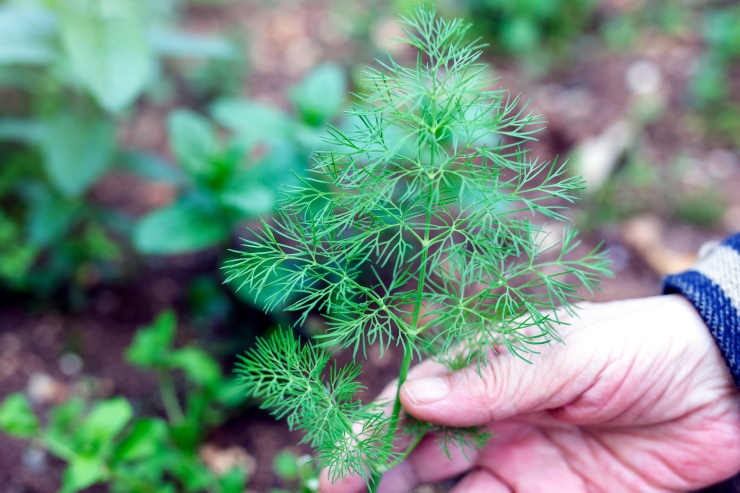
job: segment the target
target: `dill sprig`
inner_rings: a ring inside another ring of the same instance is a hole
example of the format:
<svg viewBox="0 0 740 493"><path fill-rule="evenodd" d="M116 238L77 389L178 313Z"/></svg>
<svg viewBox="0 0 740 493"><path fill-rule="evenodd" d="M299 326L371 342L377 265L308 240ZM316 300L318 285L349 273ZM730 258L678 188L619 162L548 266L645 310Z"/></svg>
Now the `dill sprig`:
<svg viewBox="0 0 740 493"><path fill-rule="evenodd" d="M566 228L561 238L551 238L541 223L567 220L563 213L583 186L581 178L567 175L565 163L533 161L523 146L545 127L542 117L528 110L526 104L505 90L493 90L486 65L480 62L481 42L467 40L468 23L437 18L433 11L420 9L404 20L406 37L402 39L418 51L416 66L405 67L390 58L367 70L367 90L357 96L349 129L331 128L326 149L317 153L312 173L288 192L275 219L251 230L235 257L226 263L227 281L264 295L268 309L281 306L299 313L299 324L313 311L324 315L328 328L312 343L300 344L284 329L247 351L238 369L248 391L292 427L301 429L334 479L352 473L366 477L372 490L385 470L410 451L394 452L396 436L402 432L398 393L389 416L379 405L364 406L357 401L359 365L340 369L330 364L325 348L351 348L355 362L366 357L367 346L400 346L403 356L399 382L404 382L411 360L431 355L454 369L471 364L484 365L492 353L503 348L524 359L542 344L558 339L557 327L565 323L558 314L572 311L580 288L595 289L601 276L609 273L606 256L597 248L577 258L577 232ZM444 429L445 443L482 443L482 435L475 430ZM417 425L403 428L418 437L436 428Z"/></svg>

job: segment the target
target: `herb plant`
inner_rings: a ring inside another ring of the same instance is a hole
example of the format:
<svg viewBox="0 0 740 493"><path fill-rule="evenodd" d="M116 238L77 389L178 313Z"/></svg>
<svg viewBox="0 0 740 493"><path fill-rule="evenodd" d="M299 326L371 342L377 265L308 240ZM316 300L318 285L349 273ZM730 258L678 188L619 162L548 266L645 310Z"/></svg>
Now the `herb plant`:
<svg viewBox="0 0 740 493"><path fill-rule="evenodd" d="M67 463L60 489L60 493L73 493L97 484L107 484L112 492L131 493L174 493L180 491L210 493L242 493L245 487L247 471L237 465L220 475L208 469L197 453L207 430L222 423L228 411L244 401L234 381L223 376L217 363L206 353L194 346L172 347L177 321L172 311L165 311L149 326L140 328L125 355L132 364L155 372L159 379L161 399L165 409L166 420L159 417L134 417L134 407L129 400L121 396L91 403L79 397L73 397L51 409L43 427L24 394L17 393L7 396L0 406L0 429L11 436L30 440L32 446L47 450ZM181 405L175 386L175 371L183 370L187 378L185 406Z"/></svg>
<svg viewBox="0 0 740 493"><path fill-rule="evenodd" d="M437 434L445 451L451 446L479 446L487 437L479 428L447 429L402 417L398 393L391 403L362 404L356 396L362 390L360 361L366 357L368 346L377 345L382 353L397 345L402 355L398 384L403 384L412 361L428 355L455 369L468 365L485 365L490 355L505 349L524 359L541 344L558 339L557 328L563 323L558 306L570 311L580 286L592 290L608 270L605 255L596 249L578 257L576 233L566 227L560 241L547 237L542 221L566 221L563 210L582 186L580 178L566 176L564 165L533 160L523 146L543 128L543 120L505 90L492 90L486 65L480 62L482 44L465 40L469 26L461 21L437 18L434 13L421 8L405 20L406 42L418 51L416 66L405 67L390 59L367 71L369 89L351 112L356 125L347 131L332 128L326 148L318 154L314 168L286 197L273 221L251 230L241 249L225 266L228 281L255 292L269 291L267 306L278 306L291 299L287 309L300 312L299 323L314 311L324 314L327 329L312 342L299 340L287 329L277 330L243 355L237 369L246 390L291 427L305 432L304 441L314 447L319 465L327 468L332 481L351 473L364 477L373 491L383 473L401 461L427 433ZM354 361L344 367L331 362L330 351L349 347ZM397 450L399 436L407 435L410 446Z"/></svg>

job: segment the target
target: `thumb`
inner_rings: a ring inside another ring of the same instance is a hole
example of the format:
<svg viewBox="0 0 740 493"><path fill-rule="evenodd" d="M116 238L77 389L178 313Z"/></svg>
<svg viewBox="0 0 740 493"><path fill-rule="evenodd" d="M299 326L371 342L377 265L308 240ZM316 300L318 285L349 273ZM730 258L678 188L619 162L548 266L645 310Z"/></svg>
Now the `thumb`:
<svg viewBox="0 0 740 493"><path fill-rule="evenodd" d="M565 352L563 343L548 347L534 359L532 365L510 354L501 354L491 359L486 366L473 366L457 371L419 378L410 377L402 386L400 396L404 409L410 414L421 420L449 426L475 426L524 414L561 407L576 399L597 377L597 372L588 371L587 365L578 363L590 358L582 358L568 351L568 361L563 356Z"/></svg>

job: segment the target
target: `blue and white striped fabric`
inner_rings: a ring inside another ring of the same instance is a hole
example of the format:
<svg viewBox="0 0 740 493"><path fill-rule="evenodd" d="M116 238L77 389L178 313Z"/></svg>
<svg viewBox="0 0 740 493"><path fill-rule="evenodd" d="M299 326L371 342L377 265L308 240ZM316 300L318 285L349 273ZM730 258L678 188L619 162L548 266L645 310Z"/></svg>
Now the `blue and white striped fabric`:
<svg viewBox="0 0 740 493"><path fill-rule="evenodd" d="M719 347L737 384L740 388L740 234L736 234L706 252L692 269L679 274L667 276L664 280L663 289L664 294L675 293L681 294L691 301L709 328Z"/></svg>

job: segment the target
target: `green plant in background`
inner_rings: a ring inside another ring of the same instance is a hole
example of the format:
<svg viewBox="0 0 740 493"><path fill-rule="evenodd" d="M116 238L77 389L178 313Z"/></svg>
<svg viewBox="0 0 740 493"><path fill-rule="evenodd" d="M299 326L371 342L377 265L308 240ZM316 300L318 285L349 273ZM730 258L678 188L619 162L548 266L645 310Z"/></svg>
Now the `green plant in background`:
<svg viewBox="0 0 740 493"><path fill-rule="evenodd" d="M127 360L137 366L156 373L159 379L161 397L166 413L166 419L155 417L135 417L133 405L123 397L115 397L92 404L76 396L51 409L43 427L25 397L19 393L8 395L0 407L0 429L12 436L30 440L32 445L47 450L67 463L62 479L60 493L73 493L98 483L107 483L113 492L128 493L172 493L181 491L216 493L242 493L245 487L247 471L237 465L220 476L210 471L199 457L198 450L208 430L221 424L227 412L243 402L243 395L233 380L224 378L218 364L206 353L194 346L172 347L176 329L175 315L170 311L165 311L149 326L141 328L126 353ZM178 370L185 374L185 407L180 404L173 379Z"/></svg>
<svg viewBox="0 0 740 493"><path fill-rule="evenodd" d="M283 450L276 455L273 462L273 469L276 475L287 484L293 485L292 489L273 489L270 493L313 493L318 491L319 481L319 471L315 468L309 455L298 456L289 450Z"/></svg>
<svg viewBox="0 0 740 493"><path fill-rule="evenodd" d="M693 164L691 160L682 159L679 155L670 166L659 166L645 157L638 141L624 158L624 163L617 167L603 183L586 195L577 222L582 229L588 231L597 230L605 225L618 225L637 215L648 212L658 213L661 217L668 217L678 222L701 228L711 228L719 225L726 209L725 200L713 184L701 185L683 183L682 179Z"/></svg>
<svg viewBox="0 0 740 493"><path fill-rule="evenodd" d="M529 64L532 68L542 64L549 65L554 57L565 54L576 37L584 32L597 4L594 0L526 0L513 2L505 0L466 0L460 3L475 21L479 31L492 45L494 49L513 56L519 61Z"/></svg>
<svg viewBox="0 0 740 493"><path fill-rule="evenodd" d="M0 202L4 211L0 215L0 249L3 253L0 262L0 283L13 289L27 291L42 296L51 294L66 279L74 279L76 285L84 286L116 273L123 254L108 232L116 230L118 216L105 208L88 203L80 197L66 197L49 184L40 156L35 150L0 143L0 153L4 154L0 169Z"/></svg>
<svg viewBox="0 0 740 493"><path fill-rule="evenodd" d="M732 69L740 59L740 6L733 5L706 11L704 15L704 24L702 32L706 50L699 60L694 76L690 83L690 91L694 102L703 114L711 133L718 133L723 137L729 137L736 145L740 145L740 105L737 94L732 93Z"/></svg>
<svg viewBox="0 0 740 493"><path fill-rule="evenodd" d="M96 206L85 198L87 192L117 160L116 122L134 100L158 81L164 57L212 58L230 59L235 56L231 45L217 38L187 35L170 27L176 11L172 2L142 2L135 0L113 0L104 4L84 0L40 2L17 0L0 5L0 88L4 97L0 97L0 154L2 158L0 201L3 205L2 232L7 241L2 248L14 252L0 262L0 280L10 288L31 290L40 294L49 294L64 280L71 278L82 283L114 271L122 255L109 233L126 234L126 223L116 212Z"/></svg>
<svg viewBox="0 0 740 493"><path fill-rule="evenodd" d="M643 2L625 6L620 11L606 11L607 17L600 25L601 32L609 48L616 50L630 49L641 43L645 34L658 32L671 36L682 36L690 32L695 12L688 3L680 0L669 0L661 2Z"/></svg>
<svg viewBox="0 0 740 493"><path fill-rule="evenodd" d="M566 231L561 241L550 238L534 220L566 220L561 211L583 185L579 178L567 177L563 165L533 161L522 147L542 128L542 119L522 108L518 100L502 90L491 91L478 42L464 41L469 26L459 20L442 20L423 8L404 20L408 43L419 51L416 66L405 68L392 61L380 62L382 70L368 69L370 91L358 96L360 102L352 111L356 124L348 131L331 128L331 145L318 155L313 171L286 197L273 221L252 229L240 252L225 265L229 281L248 290L270 293L266 306L278 306L293 298L287 309L301 313L300 323L312 312L322 312L328 326L313 342L297 340L289 330L279 329L244 354L237 368L246 391L295 429L305 432L304 441L315 447L317 464L328 468L331 479L358 473L374 489L383 473L403 459L427 433L437 433L443 446L479 446L487 437L478 429L450 429L401 418L397 393L388 415L381 403L365 405L358 400L360 363L370 345L377 344L383 352L396 345L403 352L399 383L403 383L412 360L429 355L453 368L484 364L498 346L524 358L542 343L558 339L557 328L562 322L558 306L570 311L578 287L595 288L600 275L608 273L606 257L596 249L574 259L578 242L574 231ZM354 362L342 367L330 361L329 350L351 348ZM409 434L411 445L401 452L392 447L400 433ZM386 135L400 133L402 137L386 140Z"/></svg>
<svg viewBox="0 0 740 493"><path fill-rule="evenodd" d="M134 232L134 242L138 250L145 253L166 254L190 252L227 243L236 224L271 213L275 205L278 189L296 183L308 165L309 149L316 146L327 122L337 114L344 100L346 91L343 73L339 67L327 64L318 67L289 92L296 108L297 119L275 108L249 100L228 99L218 101L211 107L211 116L219 126L229 131L230 135L225 141L220 138L216 126L209 120L191 111L177 110L170 115L168 125L171 148L185 175L181 181L179 196L173 204L151 212L140 220Z"/></svg>

